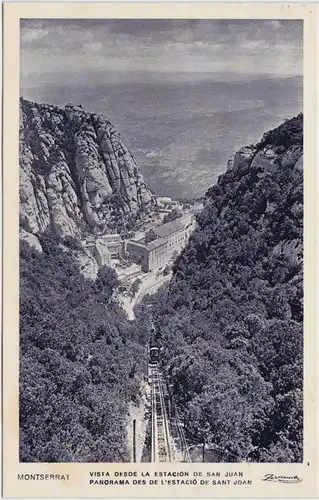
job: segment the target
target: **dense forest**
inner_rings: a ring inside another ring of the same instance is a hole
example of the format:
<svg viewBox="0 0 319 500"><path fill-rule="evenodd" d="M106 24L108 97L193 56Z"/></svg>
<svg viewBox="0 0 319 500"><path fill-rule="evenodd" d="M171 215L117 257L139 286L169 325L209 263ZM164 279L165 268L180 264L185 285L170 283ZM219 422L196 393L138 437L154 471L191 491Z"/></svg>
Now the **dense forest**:
<svg viewBox="0 0 319 500"><path fill-rule="evenodd" d="M198 217L198 227L174 267L174 275L169 287L153 297L157 328L162 347L163 364L174 398L180 409L189 443L205 443L220 450L221 461L301 462L303 443L303 259L303 173L302 169L303 119L301 114L264 135L259 144L250 147L251 154L239 156L232 167L219 177L218 183L208 190L203 211Z"/></svg>
<svg viewBox="0 0 319 500"><path fill-rule="evenodd" d="M206 195L203 210L197 217L197 228L174 265L172 282L147 299L153 303L154 320L161 349L161 362L171 392L183 421L188 443L202 443L219 451L220 461L301 462L303 442L303 215L303 116L299 115L264 135L257 145L245 148L236 154L233 162ZM24 462L124 462L129 460L126 431L128 404L140 400L140 383L144 368L142 361L149 328L147 307L136 307L136 321L130 323L114 297L119 284L114 270L102 266L95 281L85 279L71 256L79 243L71 237L55 237L46 233L38 236L43 252L35 250L22 240L20 244L20 460Z"/></svg>
<svg viewBox="0 0 319 500"><path fill-rule="evenodd" d="M81 275L69 252L51 236L43 235L39 237L43 250L41 254L22 240L20 246L20 460L26 462L116 462L129 461L126 432L126 417L129 402L138 400L142 365L139 361L144 352L139 341L139 334L136 326L128 321L124 313L113 300L112 293L118 284L115 272L107 267L101 268L95 282L87 280ZM72 242L70 237L66 243L70 246Z"/></svg>

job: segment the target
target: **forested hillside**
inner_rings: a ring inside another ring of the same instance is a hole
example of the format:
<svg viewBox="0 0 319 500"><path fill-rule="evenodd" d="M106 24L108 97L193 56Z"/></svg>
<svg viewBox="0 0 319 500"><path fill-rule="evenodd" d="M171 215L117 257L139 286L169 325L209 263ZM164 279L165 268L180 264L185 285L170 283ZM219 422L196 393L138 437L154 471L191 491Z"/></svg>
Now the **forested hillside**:
<svg viewBox="0 0 319 500"><path fill-rule="evenodd" d="M301 114L265 135L259 144L241 149L230 162L226 173L219 177L218 183L207 191L204 211L198 216L198 227L184 251L175 264L174 276L168 290L158 295L155 305L157 325L163 347L163 363L183 419L189 443L202 442L220 447L222 461L302 462L303 397L302 392L303 368L303 168L302 160L303 140L303 118Z"/></svg>
<svg viewBox="0 0 319 500"><path fill-rule="evenodd" d="M20 460L28 462L44 461L49 462L120 462L129 460L125 427L128 402L138 399L142 365L139 361L144 350L137 342L138 335L136 327L128 321L123 311L113 302L112 293L117 285L117 279L114 271L105 267L100 269L96 282L87 280L81 275L70 255L51 237L43 235L39 237L43 251L39 253L22 240L20 248Z"/></svg>

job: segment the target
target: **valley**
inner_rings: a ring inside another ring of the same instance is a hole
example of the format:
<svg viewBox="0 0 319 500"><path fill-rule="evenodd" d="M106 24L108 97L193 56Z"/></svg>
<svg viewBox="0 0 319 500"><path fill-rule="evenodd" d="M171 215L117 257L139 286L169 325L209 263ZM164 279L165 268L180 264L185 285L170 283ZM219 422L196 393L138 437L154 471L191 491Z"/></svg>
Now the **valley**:
<svg viewBox="0 0 319 500"><path fill-rule="evenodd" d="M261 78L254 74L244 81L229 81L229 75L216 75L198 74L189 81L185 81L181 78L171 81L173 75L164 75L162 80L154 80L154 75L146 74L142 82L138 79L110 81L106 83L85 85L65 82L63 86L50 84L39 87L24 87L20 90L25 98L39 102L49 102L63 108L66 102L81 103L86 110L92 113L102 113L109 117L116 129L120 131L124 142L133 155L150 190L160 196L169 196L175 199L201 197L226 169L228 158L244 145L257 142L265 131L276 127L287 118L294 116L302 111L302 77L274 78Z"/></svg>
<svg viewBox="0 0 319 500"><path fill-rule="evenodd" d="M139 461L302 462L303 422L303 118L302 113L263 134L259 141L242 147L229 159L217 181L206 184L206 195L199 200L194 191L188 200L171 198L166 190L159 195L148 187L132 155L107 117L85 111L81 106L69 104L63 108L21 100L20 151L20 461L25 462L122 462ZM136 445L135 424L139 432L138 451Z"/></svg>

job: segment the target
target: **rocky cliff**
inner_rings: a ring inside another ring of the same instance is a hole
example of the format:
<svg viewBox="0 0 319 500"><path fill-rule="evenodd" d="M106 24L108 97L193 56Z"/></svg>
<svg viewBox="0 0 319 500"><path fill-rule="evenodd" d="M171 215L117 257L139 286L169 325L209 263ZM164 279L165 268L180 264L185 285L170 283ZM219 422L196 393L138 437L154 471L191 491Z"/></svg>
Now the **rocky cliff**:
<svg viewBox="0 0 319 500"><path fill-rule="evenodd" d="M278 218L278 212L282 212L282 223L283 221L283 214L288 207L286 222L288 227L290 218L299 224L303 209L301 192L303 173L303 117L301 113L296 117L288 120L277 128L266 133L258 144L243 147L230 158L227 165L228 176L235 181L244 178L249 174L255 176L254 190L261 191L261 185L266 187L263 196L264 200L261 209L260 227L266 229L267 222L273 215ZM274 241L278 240L272 251L275 254L289 255L289 257L301 262L303 256L302 231L296 231L274 234ZM214 187L208 191L206 198L209 205L211 202L210 194L214 192ZM230 207L225 206L220 215L223 220ZM290 180L287 186L283 185L280 193L278 187L286 179ZM281 196L285 198L286 189L289 195L285 204ZM277 225L279 231L282 227Z"/></svg>
<svg viewBox="0 0 319 500"><path fill-rule="evenodd" d="M303 169L303 136L301 127L302 121L302 116L300 115L287 121L278 128L265 133L261 141L255 145L245 146L235 153L229 160L227 166L227 170L236 170L250 166L251 169L258 168L264 172L272 172L279 167L290 167L296 165L296 169Z"/></svg>
<svg viewBox="0 0 319 500"><path fill-rule="evenodd" d="M218 461L287 462L302 462L303 438L303 138L303 116L299 115L264 135L258 144L243 148L230 160L227 170L207 192L203 211L197 218L198 226L174 266L174 276L166 291L154 298L154 322L161 339L162 349L161 360L184 423L188 443L206 442L208 448L218 450Z"/></svg>
<svg viewBox="0 0 319 500"><path fill-rule="evenodd" d="M152 194L147 188L140 172L131 154L125 147L120 136L106 117L85 112L82 107L69 104L62 109L52 105L35 103L20 98L20 226L28 233L36 234L51 228L58 236L82 237L83 233L103 231L128 227L152 207Z"/></svg>

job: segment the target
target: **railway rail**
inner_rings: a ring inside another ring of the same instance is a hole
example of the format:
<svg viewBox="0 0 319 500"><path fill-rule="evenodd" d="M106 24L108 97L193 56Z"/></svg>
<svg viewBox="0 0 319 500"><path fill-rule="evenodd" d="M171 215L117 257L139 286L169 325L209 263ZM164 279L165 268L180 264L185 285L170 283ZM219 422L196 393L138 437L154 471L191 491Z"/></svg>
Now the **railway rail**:
<svg viewBox="0 0 319 500"><path fill-rule="evenodd" d="M148 376L151 387L151 462L192 462L187 445L183 428L178 413L177 408L169 393L169 387L164 378L159 368L160 353L161 349L159 348L154 319L151 310L149 315L150 323L150 331L149 344L147 349L148 369ZM152 308L152 304L147 307Z"/></svg>
<svg viewBox="0 0 319 500"><path fill-rule="evenodd" d="M170 441L169 423L166 408L164 394L164 385L157 364L149 364L149 373L151 385L151 417L152 421L151 430L151 456L152 462L173 462L173 452Z"/></svg>

